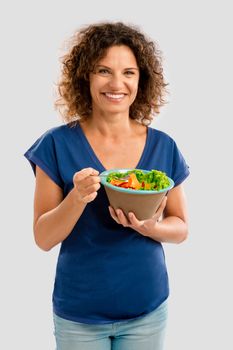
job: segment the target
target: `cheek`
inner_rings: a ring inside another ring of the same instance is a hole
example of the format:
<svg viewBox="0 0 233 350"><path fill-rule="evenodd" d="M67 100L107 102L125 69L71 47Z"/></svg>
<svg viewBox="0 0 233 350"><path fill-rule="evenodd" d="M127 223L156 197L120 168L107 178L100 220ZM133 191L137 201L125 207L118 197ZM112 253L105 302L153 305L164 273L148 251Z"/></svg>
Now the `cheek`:
<svg viewBox="0 0 233 350"><path fill-rule="evenodd" d="M96 96L98 89L98 84L97 86L96 82L90 82L90 93L92 98L94 98Z"/></svg>
<svg viewBox="0 0 233 350"><path fill-rule="evenodd" d="M95 95L98 89L98 79L97 81L96 76L92 75L90 75L90 79L89 82L90 86L90 90L91 96Z"/></svg>
<svg viewBox="0 0 233 350"><path fill-rule="evenodd" d="M101 79L99 79L96 77L90 80L90 93L92 97L94 97L98 96L102 89L103 89L104 83Z"/></svg>
<svg viewBox="0 0 233 350"><path fill-rule="evenodd" d="M138 81L133 81L135 82L132 82L131 86L131 90L134 95L136 96L137 95L138 87Z"/></svg>

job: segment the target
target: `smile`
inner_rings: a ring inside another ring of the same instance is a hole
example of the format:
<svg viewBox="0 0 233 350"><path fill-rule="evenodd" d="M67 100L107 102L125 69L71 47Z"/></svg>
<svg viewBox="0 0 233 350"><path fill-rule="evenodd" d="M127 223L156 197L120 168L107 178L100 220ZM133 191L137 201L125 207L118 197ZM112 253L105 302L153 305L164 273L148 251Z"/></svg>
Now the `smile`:
<svg viewBox="0 0 233 350"><path fill-rule="evenodd" d="M126 94L121 94L117 93L119 94L109 93L104 93L105 97L109 98L107 99L116 100L121 100L125 95Z"/></svg>

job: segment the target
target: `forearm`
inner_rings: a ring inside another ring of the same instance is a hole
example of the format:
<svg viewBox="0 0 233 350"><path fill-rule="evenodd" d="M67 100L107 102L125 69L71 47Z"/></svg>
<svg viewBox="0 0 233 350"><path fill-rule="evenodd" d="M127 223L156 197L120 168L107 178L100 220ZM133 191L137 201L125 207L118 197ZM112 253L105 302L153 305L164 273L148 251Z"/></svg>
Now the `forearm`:
<svg viewBox="0 0 233 350"><path fill-rule="evenodd" d="M154 227L149 236L152 239L160 242L175 243L180 243L184 241L187 237L188 233L188 225L183 220L178 217L173 216L169 216L160 221L157 222Z"/></svg>
<svg viewBox="0 0 233 350"><path fill-rule="evenodd" d="M74 226L80 217L82 213L85 208L86 204L82 202L79 202L74 194L73 190L71 190L64 200L55 208L41 215L37 221L34 226L34 230L35 240L38 246L42 249L48 251L56 245L64 240L71 232Z"/></svg>

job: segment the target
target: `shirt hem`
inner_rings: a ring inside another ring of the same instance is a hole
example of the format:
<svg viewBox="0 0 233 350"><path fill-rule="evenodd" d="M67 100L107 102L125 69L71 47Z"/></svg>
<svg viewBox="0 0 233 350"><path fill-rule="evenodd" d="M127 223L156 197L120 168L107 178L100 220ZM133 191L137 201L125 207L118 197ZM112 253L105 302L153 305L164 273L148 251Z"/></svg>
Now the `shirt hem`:
<svg viewBox="0 0 233 350"><path fill-rule="evenodd" d="M53 313L57 316L66 320L78 323L87 324L109 324L123 322L127 322L140 319L147 316L153 312L164 302L168 299L169 295L168 295L160 301L156 306L141 315L131 318L127 319L107 320L92 320L83 318L68 316L65 314L54 309L53 307Z"/></svg>

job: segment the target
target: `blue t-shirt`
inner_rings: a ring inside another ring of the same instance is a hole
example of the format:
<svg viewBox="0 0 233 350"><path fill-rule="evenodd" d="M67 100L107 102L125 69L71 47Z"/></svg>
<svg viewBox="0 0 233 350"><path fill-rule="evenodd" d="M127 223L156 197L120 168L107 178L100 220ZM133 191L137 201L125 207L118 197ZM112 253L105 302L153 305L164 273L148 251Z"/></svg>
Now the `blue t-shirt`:
<svg viewBox="0 0 233 350"><path fill-rule="evenodd" d="M88 203L79 219L68 237L62 242L58 258L53 294L53 307L55 314L63 318L77 322L94 324L109 323L131 319L147 314L157 308L169 295L169 289L167 272L162 244L142 235L130 228L117 224L111 217L108 210L109 201L102 185L94 201ZM65 197L73 187L73 174L84 168L92 167L101 172L106 170L95 154L79 124L73 127L67 124L50 129L44 133L28 150L24 155L30 162L34 171L37 164L63 191ZM174 180L175 186L180 185L189 174L188 167L174 140L164 132L148 127L145 147L136 168L149 170L156 169L163 171Z"/></svg>

